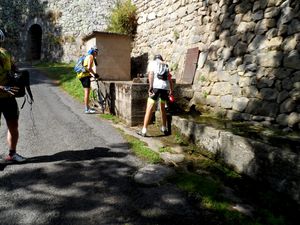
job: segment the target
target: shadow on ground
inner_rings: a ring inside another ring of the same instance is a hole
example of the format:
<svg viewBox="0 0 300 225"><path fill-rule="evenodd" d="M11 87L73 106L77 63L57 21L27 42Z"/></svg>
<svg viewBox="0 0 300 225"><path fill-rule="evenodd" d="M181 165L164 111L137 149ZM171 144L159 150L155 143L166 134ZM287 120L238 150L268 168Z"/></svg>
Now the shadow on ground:
<svg viewBox="0 0 300 225"><path fill-rule="evenodd" d="M190 204L185 195L173 186L169 184L151 187L138 186L131 178L138 168L127 162L127 153L116 152L112 149L99 147L85 150L64 151L51 155L46 155L29 158L27 164L15 165L5 165L0 178L0 191L1 195L0 216L1 224L24 224L24 220L37 224L134 224L197 224L201 221L205 221L205 217L201 217L201 212ZM29 212L25 215L11 216L16 214L16 209L19 212ZM210 224L207 220L204 224Z"/></svg>

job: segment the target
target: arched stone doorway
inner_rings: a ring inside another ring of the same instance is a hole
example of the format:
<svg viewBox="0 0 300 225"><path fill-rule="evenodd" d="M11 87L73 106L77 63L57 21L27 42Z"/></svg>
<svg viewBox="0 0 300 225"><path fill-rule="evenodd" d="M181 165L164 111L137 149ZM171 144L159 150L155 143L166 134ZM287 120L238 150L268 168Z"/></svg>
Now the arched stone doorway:
<svg viewBox="0 0 300 225"><path fill-rule="evenodd" d="M41 58L41 53L42 35L42 30L39 24L34 24L29 28L28 35L28 46L27 59L30 60L40 60Z"/></svg>

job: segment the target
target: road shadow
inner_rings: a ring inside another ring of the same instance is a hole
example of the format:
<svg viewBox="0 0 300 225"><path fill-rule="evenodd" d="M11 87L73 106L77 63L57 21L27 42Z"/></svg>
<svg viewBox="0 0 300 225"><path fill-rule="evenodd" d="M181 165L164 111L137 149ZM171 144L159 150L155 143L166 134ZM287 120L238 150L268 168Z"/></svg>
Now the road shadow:
<svg viewBox="0 0 300 225"><path fill-rule="evenodd" d="M52 155L48 155L38 156L27 158L27 160L26 161L22 163L6 162L2 159L0 163L0 171L4 170L6 166L16 164L20 164L39 163L56 162L63 161L76 162L88 160L94 160L98 158L110 157L117 158L125 157L127 155L126 153L116 152L110 152L110 148L98 147L94 147L96 148L85 150L75 150L63 151Z"/></svg>
<svg viewBox="0 0 300 225"><path fill-rule="evenodd" d="M95 147L95 148L87 150L73 150L60 152L52 155L39 156L33 157L27 159L26 163L39 163L50 162L67 161L74 162L78 161L91 160L99 158L108 157L112 157L117 158L124 157L128 154L122 153L112 152L108 151L111 149L107 148L99 147Z"/></svg>
<svg viewBox="0 0 300 225"><path fill-rule="evenodd" d="M196 224L200 221L208 222L198 211L187 202L186 196L173 186L166 184L158 186L145 187L137 184L132 178L138 169L136 165L130 162L125 153L116 152L112 149L100 147L86 150L65 151L50 155L31 157L26 164L18 165L13 169L0 176L0 191L2 198L2 203L9 201L9 203L0 207L0 218L1 224L23 224L19 217L12 218L8 216L15 210L29 210L35 217L36 224L124 224L138 225L143 224L161 224L165 225L184 224ZM38 164L45 162L55 162L45 165ZM14 196L8 198L5 196ZM119 160L115 158L123 158Z"/></svg>

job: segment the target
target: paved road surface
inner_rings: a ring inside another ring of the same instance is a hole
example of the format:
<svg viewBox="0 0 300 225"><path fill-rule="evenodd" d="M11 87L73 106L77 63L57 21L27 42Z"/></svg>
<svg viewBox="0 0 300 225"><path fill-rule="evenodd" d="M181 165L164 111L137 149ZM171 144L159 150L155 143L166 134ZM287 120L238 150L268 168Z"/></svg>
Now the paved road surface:
<svg viewBox="0 0 300 225"><path fill-rule="evenodd" d="M19 153L29 158L28 163L16 165L0 165L0 225L44 224L59 225L122 224L134 225L151 224L208 224L179 190L169 184L156 187L144 187L136 184L132 178L138 168L142 166L142 162L132 156L124 139L108 122L100 120L97 116L83 114L83 105L73 100L45 77L35 71L31 70L32 82L32 89L35 99L31 114L28 103L21 112L20 122L20 138L18 147ZM6 141L6 127L2 117L0 133L0 153L4 154L7 150ZM21 98L18 103L23 103Z"/></svg>

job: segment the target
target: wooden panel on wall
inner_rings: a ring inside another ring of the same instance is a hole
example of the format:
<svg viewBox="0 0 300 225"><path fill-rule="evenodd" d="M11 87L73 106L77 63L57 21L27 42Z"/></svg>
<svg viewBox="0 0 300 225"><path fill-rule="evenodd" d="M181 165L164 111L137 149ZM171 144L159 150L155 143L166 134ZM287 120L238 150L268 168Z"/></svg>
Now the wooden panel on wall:
<svg viewBox="0 0 300 225"><path fill-rule="evenodd" d="M194 79L195 71L196 71L199 54L199 49L197 46L196 48L192 48L187 50L186 58L185 63L184 70L182 75L179 80L179 83L192 84Z"/></svg>

